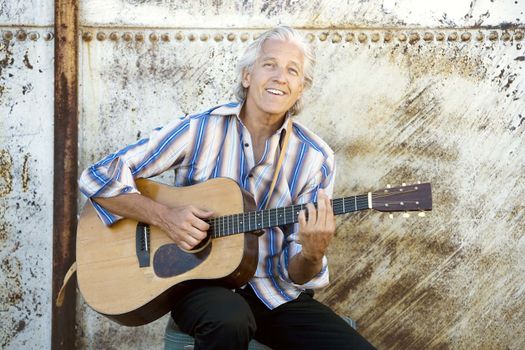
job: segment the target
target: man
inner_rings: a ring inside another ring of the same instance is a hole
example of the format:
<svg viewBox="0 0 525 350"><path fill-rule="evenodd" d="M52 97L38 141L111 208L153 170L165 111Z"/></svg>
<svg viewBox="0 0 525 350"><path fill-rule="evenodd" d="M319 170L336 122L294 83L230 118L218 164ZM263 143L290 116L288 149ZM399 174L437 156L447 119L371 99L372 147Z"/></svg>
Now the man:
<svg viewBox="0 0 525 350"><path fill-rule="evenodd" d="M203 113L180 118L158 130L149 138L127 147L85 170L80 180L80 189L91 199L101 218L108 225L125 216L160 227L180 248L191 249L204 239L209 226L204 220L212 216L212 212L191 206L170 208L141 195L135 187L134 178L154 176L170 168L175 168L177 186L186 186L217 177L229 177L253 195L260 209L317 201L318 209L308 203L306 215L303 211L299 216L299 223L290 227L275 227L267 230L259 239L259 262L254 276L247 285L234 291L218 286L195 287L179 300L172 313L173 318L182 330L194 336L196 349L245 349L253 337L275 349L355 349L374 348L329 308L314 300L305 290L328 285L328 272L325 252L335 232L335 222L329 198L333 189L335 169L333 151L316 135L291 118L301 110L302 92L311 85L314 60L312 49L296 31L287 27L279 27L263 34L249 46L238 64L238 84L236 92L239 102L215 107ZM280 152L285 152L273 193L269 193Z"/></svg>

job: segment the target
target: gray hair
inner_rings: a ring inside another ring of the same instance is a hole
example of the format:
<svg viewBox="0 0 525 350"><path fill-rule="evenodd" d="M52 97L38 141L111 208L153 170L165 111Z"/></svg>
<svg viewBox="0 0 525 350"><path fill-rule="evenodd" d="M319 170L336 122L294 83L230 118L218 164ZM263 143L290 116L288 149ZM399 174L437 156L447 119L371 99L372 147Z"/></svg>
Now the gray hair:
<svg viewBox="0 0 525 350"><path fill-rule="evenodd" d="M280 26L263 33L247 47L242 57L238 60L236 68L237 80L234 87L235 96L240 103L246 99L248 89L244 87L242 83L244 71L252 72L254 64L261 53L263 44L270 39L275 39L294 43L302 52L304 56L304 80L303 82L305 91L311 86L313 81L313 74L315 63L315 53L313 48L299 32L288 26ZM301 98L288 110L292 116L299 114L303 108L303 103Z"/></svg>

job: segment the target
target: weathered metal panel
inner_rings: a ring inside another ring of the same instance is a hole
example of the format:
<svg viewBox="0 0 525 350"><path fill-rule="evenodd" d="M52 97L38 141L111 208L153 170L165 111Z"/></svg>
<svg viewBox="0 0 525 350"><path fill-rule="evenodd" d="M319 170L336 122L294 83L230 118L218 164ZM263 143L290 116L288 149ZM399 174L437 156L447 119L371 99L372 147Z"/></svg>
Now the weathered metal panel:
<svg viewBox="0 0 525 350"><path fill-rule="evenodd" d="M304 30L317 47L318 63L313 89L304 97L310 102L299 118L325 138L336 151L338 163L337 193L343 195L355 194L390 183L430 181L434 184L434 211L425 218L395 216L393 221L383 214L369 213L338 218L338 234L329 252L332 265L332 286L317 295L338 311L356 318L361 331L378 347L387 349L434 348L519 349L525 347L524 321L525 274L523 208L525 153L523 142L525 127L523 30L391 29L381 30ZM232 98L233 68L237 56L259 31L251 29L155 29L134 30L84 28L81 49L81 81L80 166L85 167L120 144L125 144L147 135L148 131L183 113L191 113ZM90 311L81 301L79 339L83 348L142 348L160 345L165 320L132 331L115 325Z"/></svg>
<svg viewBox="0 0 525 350"><path fill-rule="evenodd" d="M17 26L21 26L25 27L30 26L40 26L53 27L54 15L53 9L54 7L54 1L46 0L33 0L29 1L11 0L5 0L0 3L0 25Z"/></svg>
<svg viewBox="0 0 525 350"><path fill-rule="evenodd" d="M338 164L337 193L343 195L355 194L392 183L431 181L434 187L434 211L424 218L393 216L370 212L338 218L338 234L330 249L332 285L317 296L340 312L357 319L360 331L381 349L525 349L525 275L523 207L525 159L524 27L524 1L462 1L422 2L414 0L356 1L201 1L184 4L173 1L94 0L81 2L81 73L80 168L89 165L118 146L127 144L147 135L150 130L181 114L199 111L232 98L233 68L240 52L263 29L282 23L302 28L317 48L318 64L313 89L306 94L307 108L298 118L328 140L336 152ZM141 328L122 328L91 311L79 298L79 347L84 348L161 348L165 319Z"/></svg>
<svg viewBox="0 0 525 350"><path fill-rule="evenodd" d="M525 5L522 0L453 0L431 1L407 0L379 0L373 1L351 0L347 1L327 0L305 1L275 1L259 0L247 1L243 0L229 1L216 0L183 2L174 0L151 1L139 0L93 0L82 2L81 15L81 24L93 26L145 27L206 28L264 28L281 23L285 23L299 27L323 29L324 28L358 27L373 28L400 27L449 27L499 26L503 23L524 24Z"/></svg>
<svg viewBox="0 0 525 350"><path fill-rule="evenodd" d="M53 168L53 58L54 47L53 36L49 29L27 27L23 30L0 27L0 258L0 349L36 349L49 348L51 340L51 310L52 234Z"/></svg>

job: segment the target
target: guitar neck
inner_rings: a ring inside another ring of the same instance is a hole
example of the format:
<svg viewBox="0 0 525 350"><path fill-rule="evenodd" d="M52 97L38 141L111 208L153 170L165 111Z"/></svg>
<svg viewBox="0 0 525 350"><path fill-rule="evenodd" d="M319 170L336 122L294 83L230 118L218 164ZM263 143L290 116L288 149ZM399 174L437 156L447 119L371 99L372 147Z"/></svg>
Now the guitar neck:
<svg viewBox="0 0 525 350"><path fill-rule="evenodd" d="M209 231L212 238L224 237L235 234L259 230L272 227L291 224L298 222L298 216L301 210L306 209L306 204L299 204L286 207L274 208L263 210L218 217L208 220L210 227ZM331 202L334 214L337 215L369 209L369 195L358 195L331 200ZM317 202L313 203L317 208Z"/></svg>

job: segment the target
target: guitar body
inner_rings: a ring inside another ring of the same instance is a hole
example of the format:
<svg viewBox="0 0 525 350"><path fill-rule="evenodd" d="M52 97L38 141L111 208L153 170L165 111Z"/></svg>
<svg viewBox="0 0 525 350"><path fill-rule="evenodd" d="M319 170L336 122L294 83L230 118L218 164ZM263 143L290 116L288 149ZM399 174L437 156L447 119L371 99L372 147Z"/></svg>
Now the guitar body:
<svg viewBox="0 0 525 350"><path fill-rule="evenodd" d="M252 277L256 269L258 257L258 237L253 234L239 234L212 239L209 245L199 253L187 253L177 248L172 240L159 228L151 226L149 244L149 266L140 267L137 256L136 243L137 221L129 219L121 220L110 227L104 225L91 204L87 203L82 210L77 231L77 277L80 290L87 304L96 311L123 325L136 326L148 323L169 312L182 292L194 281L207 281L233 288L243 285ZM244 191L232 179L218 178L197 185L185 187L173 187L142 179L136 181L141 194L171 207L190 205L213 211L216 216L228 215L255 210L255 204L252 197ZM163 271L160 277L158 271Z"/></svg>

